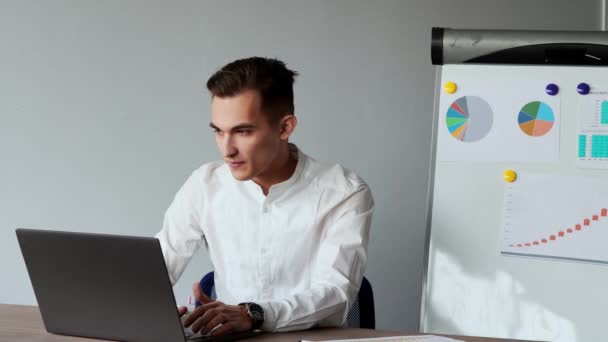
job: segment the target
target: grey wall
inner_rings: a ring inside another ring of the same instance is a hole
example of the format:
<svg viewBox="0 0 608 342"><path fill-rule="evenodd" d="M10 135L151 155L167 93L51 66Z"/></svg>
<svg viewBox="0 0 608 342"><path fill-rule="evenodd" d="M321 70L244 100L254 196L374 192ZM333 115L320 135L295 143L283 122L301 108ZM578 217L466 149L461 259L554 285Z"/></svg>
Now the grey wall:
<svg viewBox="0 0 608 342"><path fill-rule="evenodd" d="M460 28L601 29L601 1L536 0L386 1L50 1L0 1L0 240L0 303L35 304L34 295L13 233L16 226L152 236L160 228L163 213L188 174L199 165L219 157L208 126L210 101L203 83L214 70L232 59L253 55L279 57L301 73L295 88L299 126L293 140L307 153L319 159L336 161L357 171L371 185L377 202L367 272L375 290L378 328L413 330L418 328L425 237L427 193L435 73L429 58L430 28L436 26ZM178 301L183 302L192 283L211 267L203 250L195 258L175 289Z"/></svg>

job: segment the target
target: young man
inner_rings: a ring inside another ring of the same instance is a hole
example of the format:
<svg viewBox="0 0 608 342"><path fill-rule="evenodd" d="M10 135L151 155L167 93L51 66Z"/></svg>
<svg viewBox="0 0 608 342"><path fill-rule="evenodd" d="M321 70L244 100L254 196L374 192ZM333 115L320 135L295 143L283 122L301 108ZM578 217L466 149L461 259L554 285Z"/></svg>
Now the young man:
<svg viewBox="0 0 608 342"><path fill-rule="evenodd" d="M267 331L282 331L306 329L315 326L342 326L359 290L366 264L370 225L374 204L369 187L356 174L336 164L324 164L309 157L288 141L298 122L294 115L293 84L296 72L290 70L279 60L254 57L231 62L214 74L206 84L212 95L211 124L223 161L207 163L194 172L179 191L166 213L162 230L156 236L160 241L172 283L178 280L191 257L200 245L205 244L215 271L215 285L218 301L213 301L202 294L197 282L193 286L194 295L203 303L185 318L184 325L195 331L210 332L215 335L259 329ZM180 315L184 315L187 308L179 307Z"/></svg>

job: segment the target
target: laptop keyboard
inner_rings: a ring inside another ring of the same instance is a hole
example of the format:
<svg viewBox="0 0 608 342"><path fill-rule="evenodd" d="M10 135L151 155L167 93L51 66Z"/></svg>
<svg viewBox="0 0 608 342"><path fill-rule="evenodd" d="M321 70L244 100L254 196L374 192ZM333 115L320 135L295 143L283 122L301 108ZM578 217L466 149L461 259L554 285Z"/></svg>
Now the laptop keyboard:
<svg viewBox="0 0 608 342"><path fill-rule="evenodd" d="M184 334L186 338L187 341L209 341L213 339L212 335L202 334L199 332L196 333L192 332L191 328L184 328Z"/></svg>

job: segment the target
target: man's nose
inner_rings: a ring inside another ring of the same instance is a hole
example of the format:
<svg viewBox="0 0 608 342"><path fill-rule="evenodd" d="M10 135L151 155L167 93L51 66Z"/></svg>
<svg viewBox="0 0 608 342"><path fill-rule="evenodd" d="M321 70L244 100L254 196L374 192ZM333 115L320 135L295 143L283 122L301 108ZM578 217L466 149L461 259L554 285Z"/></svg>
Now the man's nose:
<svg viewBox="0 0 608 342"><path fill-rule="evenodd" d="M225 135L221 143L222 144L221 148L223 152L224 157L232 157L236 155L238 151L235 146L232 137L229 135Z"/></svg>

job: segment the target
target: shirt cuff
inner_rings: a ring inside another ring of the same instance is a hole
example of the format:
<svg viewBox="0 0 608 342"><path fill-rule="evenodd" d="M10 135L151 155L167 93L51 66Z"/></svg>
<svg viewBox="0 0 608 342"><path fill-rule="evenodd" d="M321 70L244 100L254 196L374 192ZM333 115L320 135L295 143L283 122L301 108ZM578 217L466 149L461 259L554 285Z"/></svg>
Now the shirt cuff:
<svg viewBox="0 0 608 342"><path fill-rule="evenodd" d="M261 330L265 331L270 332L274 331L276 328L276 321L277 319L276 314L273 309L269 302L256 302L256 304L260 305L264 311L264 321L261 327Z"/></svg>

